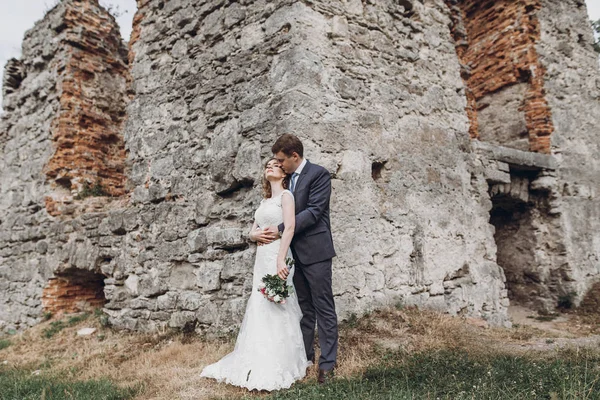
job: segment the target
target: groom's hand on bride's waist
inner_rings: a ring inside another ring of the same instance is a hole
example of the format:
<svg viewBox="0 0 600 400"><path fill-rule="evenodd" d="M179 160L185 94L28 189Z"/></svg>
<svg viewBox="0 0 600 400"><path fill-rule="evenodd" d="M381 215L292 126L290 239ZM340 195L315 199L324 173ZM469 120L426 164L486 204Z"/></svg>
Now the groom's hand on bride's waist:
<svg viewBox="0 0 600 400"><path fill-rule="evenodd" d="M279 238L279 233L277 227L272 227L272 226L264 229L256 233L255 234L257 245L263 245L268 244Z"/></svg>

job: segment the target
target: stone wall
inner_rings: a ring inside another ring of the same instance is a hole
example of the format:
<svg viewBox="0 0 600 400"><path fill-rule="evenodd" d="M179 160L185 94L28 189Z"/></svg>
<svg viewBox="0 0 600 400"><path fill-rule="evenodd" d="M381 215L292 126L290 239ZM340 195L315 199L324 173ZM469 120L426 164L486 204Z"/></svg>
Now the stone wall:
<svg viewBox="0 0 600 400"><path fill-rule="evenodd" d="M5 69L3 92L3 108L5 112L0 123L0 216L0 327L5 331L30 326L40 321L42 310L41 301L42 289L53 273L52 268L44 258L49 244L44 240L49 234L48 229L53 223L44 206L45 176L42 172L43 166L52 154L50 130L52 122L60 109L59 93L56 85L59 79L58 66L61 57L57 42L48 39L57 37L57 31L62 24L65 11L63 7L55 7L32 29L26 32L22 48L22 60L10 60ZM61 226L58 222L53 225L57 228Z"/></svg>
<svg viewBox="0 0 600 400"><path fill-rule="evenodd" d="M340 318L397 301L463 315L484 317L492 324L507 325L508 289L543 297L532 305L546 309L567 289L583 294L590 280L585 274L598 267L591 261L580 269L571 266L578 258L565 259L565 248L574 254L573 244L566 244L561 232L572 220L562 209L560 179L580 182L579 171L563 163L557 168L557 155L481 146L473 139L473 103L463 82L465 62L456 49L456 13L443 0L319 1L140 0L127 55L116 36L114 21L94 0L64 0L26 35L22 60L12 61L5 71L5 109L8 110L0 125L0 141L4 155L0 178L0 326L3 330L21 329L39 321L44 310L70 311L69 289L79 309L104 303L104 311L115 328L149 331L160 328L192 326L212 332L234 329L240 323L250 289L255 249L246 236L259 203L261 167L280 133L291 132L303 139L307 158L327 168L332 176L332 230L338 256L334 260L334 294ZM527 50L538 52L550 77L554 74L553 41L546 40L545 24L560 25L550 17L554 4L539 7L541 40L527 42ZM534 260L516 268L498 263L511 258L512 241L502 239L515 226L533 225L520 244L529 244L523 260ZM506 204L527 206L530 217L490 225L490 216ZM562 124L582 119L569 104L559 105L556 139L561 140L567 132ZM588 253L598 243L591 232L572 226L567 243L587 239L581 245ZM82 197L83 180L98 177L104 190L112 196ZM519 289L524 275L539 270L553 278ZM597 146L591 136L563 139ZM89 28L77 30L74 15L81 15L80 23ZM68 153L68 142L85 151ZM579 195L579 207L594 207ZM570 11L582 19L582 9ZM571 175L558 179L563 170Z"/></svg>
<svg viewBox="0 0 600 400"><path fill-rule="evenodd" d="M571 292L577 305L591 285L600 279L600 161L600 141L598 137L598 124L600 120L600 78L597 54L592 50L593 36L589 25L584 0L543 0L543 6L538 15L540 22L541 39L536 49L546 72L544 88L552 112L555 131L552 135L552 152L558 161L556 188L561 204L561 231L566 249L567 264L564 268L563 278L569 284L563 294Z"/></svg>
<svg viewBox="0 0 600 400"><path fill-rule="evenodd" d="M592 38L584 2L574 1L564 3L533 0L481 2L466 1L447 1L452 11L453 32L462 66L462 75L467 85L468 113L471 123L471 136L496 145L550 154L556 166L520 166L518 162L510 165L506 181L490 181L493 206L491 222L496 228L495 237L498 248L498 262L506 272L510 300L550 312L561 298L572 298L577 305L590 283L597 281L598 243L596 222L598 213L597 185L592 177L598 175L598 165L593 155L598 149L598 140L593 137L593 121L598 121L598 74L597 55L591 50ZM582 195L572 193L573 186L584 187Z"/></svg>
<svg viewBox="0 0 600 400"><path fill-rule="evenodd" d="M506 296L502 272L494 261L495 253L491 226L487 224L490 203L486 183L468 151L467 121L464 111L464 89L458 75L459 66L449 34L447 10L442 2L364 5L360 2L334 3L277 2L244 6L211 1L210 5L183 1L166 3L144 2L137 13L138 33L133 47L132 71L135 95L129 107L125 138L132 162L132 204L139 208L143 221L126 229L126 236L140 237L136 245L137 258L118 263L107 286L107 309L114 323L138 329L166 323L176 327L196 320L202 326L227 327L241 319L251 282L250 277L254 248L247 245L246 234L260 197L257 183L261 161L270 155L270 145L281 132L293 132L303 139L308 159L328 167L333 177L332 221L338 254L334 266L334 291L341 316L397 301L434 307L456 313L484 316L497 323L506 322Z"/></svg>
<svg viewBox="0 0 600 400"><path fill-rule="evenodd" d="M113 197L94 197L80 198L86 183L92 187L97 179L107 194L123 194L124 166L124 149L120 125L125 115L127 68L126 61L127 53L118 36L118 28L114 19L94 1L63 1L53 8L24 35L21 60L11 60L5 69L3 107L5 111L0 122L0 275L0 329L11 330L31 326L40 320L43 311L42 298L44 287L51 287L57 276L74 269L98 272L98 266L112 257L110 250L101 251L94 214L86 215L88 211L97 211L120 199ZM72 298L77 302L89 297L85 290Z"/></svg>

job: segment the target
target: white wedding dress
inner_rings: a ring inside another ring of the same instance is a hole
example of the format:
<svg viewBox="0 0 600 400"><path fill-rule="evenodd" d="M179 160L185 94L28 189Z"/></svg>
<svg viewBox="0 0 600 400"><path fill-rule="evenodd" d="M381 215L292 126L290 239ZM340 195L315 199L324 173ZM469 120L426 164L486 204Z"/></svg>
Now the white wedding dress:
<svg viewBox="0 0 600 400"><path fill-rule="evenodd" d="M267 245L258 246L253 271L253 283L252 292L248 300L245 313L236 342L234 350L216 363L206 366L200 376L213 378L219 381L253 390L254 389L271 391L290 387L293 382L304 377L308 366L312 365L312 361L307 361L300 325L302 314L294 291L286 300L285 304L276 304L267 300L256 290L264 275L277 273L276 261L280 243L279 239ZM254 216L259 227L276 226L283 222L281 199L285 192L293 197L292 193L285 189L280 195L262 200ZM287 280L288 285L293 286L292 278L295 268L292 268ZM292 253L288 251L288 258Z"/></svg>

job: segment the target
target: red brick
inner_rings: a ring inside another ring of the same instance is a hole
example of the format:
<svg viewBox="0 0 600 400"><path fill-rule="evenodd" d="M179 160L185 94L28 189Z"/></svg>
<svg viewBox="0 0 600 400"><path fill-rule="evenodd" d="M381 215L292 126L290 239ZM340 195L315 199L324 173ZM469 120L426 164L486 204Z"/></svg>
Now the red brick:
<svg viewBox="0 0 600 400"><path fill-rule="evenodd" d="M76 284L67 278L54 278L50 279L42 294L42 304L44 312L51 312L54 314L62 312L71 313L85 310L89 308L93 308L102 307L106 302L103 290L102 281L91 281L89 285Z"/></svg>
<svg viewBox="0 0 600 400"><path fill-rule="evenodd" d="M550 108L544 96L543 82L544 70L539 61L535 46L540 37L540 26L535 14L541 7L541 0L496 1L492 0L462 0L455 9L449 4L453 12L453 35L458 43L466 40L468 46L460 45L456 47L457 54L462 64L470 68L470 74L462 73L466 84L467 107L466 111L471 123L469 133L472 139L478 138L477 102L485 96L515 83L524 82L529 84L522 110L524 114L530 138L530 151L550 153L550 140L539 140L539 136L549 136L553 130ZM458 29L462 25L465 29Z"/></svg>

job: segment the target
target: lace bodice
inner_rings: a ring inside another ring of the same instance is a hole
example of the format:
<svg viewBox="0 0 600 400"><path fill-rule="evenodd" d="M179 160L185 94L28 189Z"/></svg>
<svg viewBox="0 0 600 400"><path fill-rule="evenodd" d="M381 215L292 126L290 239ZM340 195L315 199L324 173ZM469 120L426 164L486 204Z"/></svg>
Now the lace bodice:
<svg viewBox="0 0 600 400"><path fill-rule="evenodd" d="M265 199L262 200L254 215L255 220L259 227L260 228L265 228L269 226L277 226L283 222L282 197L286 191L293 198L292 193L288 190L283 190L278 196Z"/></svg>

